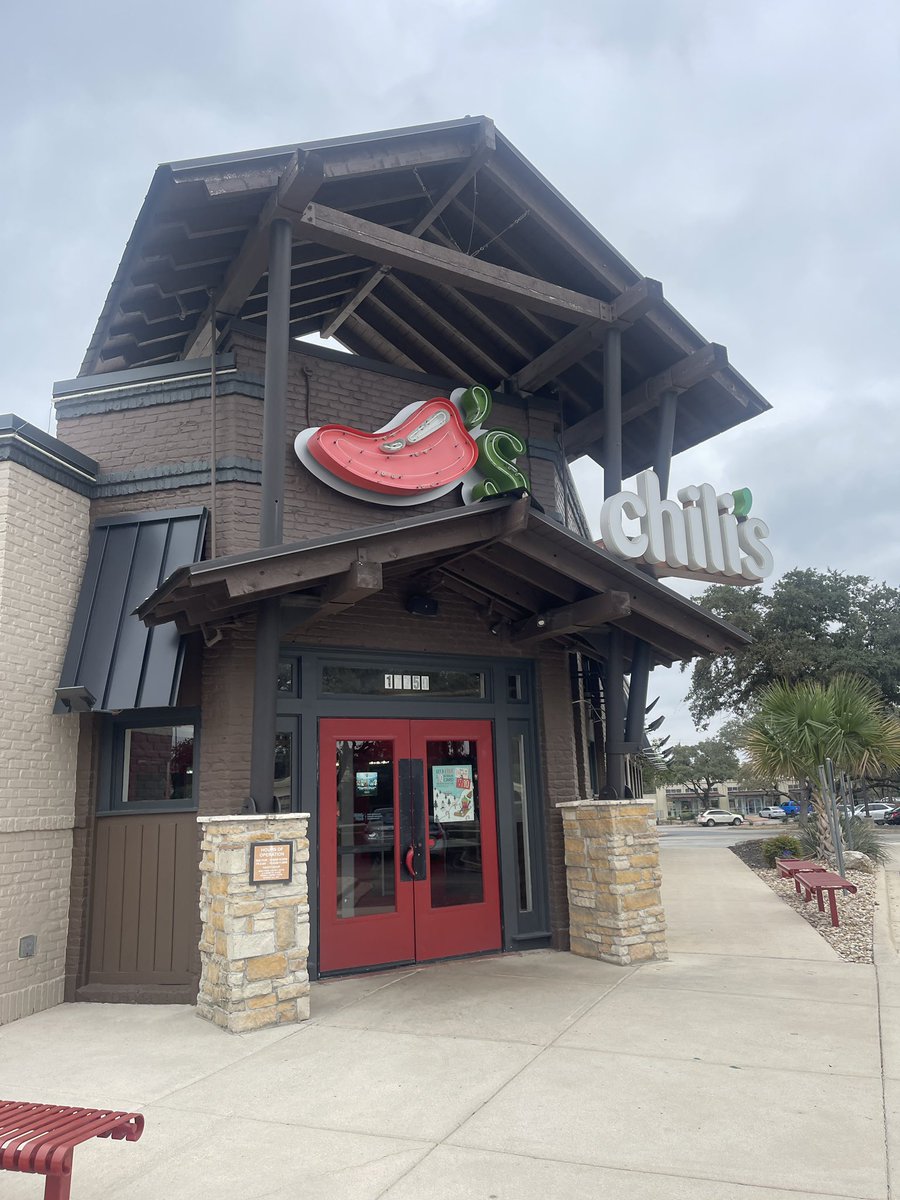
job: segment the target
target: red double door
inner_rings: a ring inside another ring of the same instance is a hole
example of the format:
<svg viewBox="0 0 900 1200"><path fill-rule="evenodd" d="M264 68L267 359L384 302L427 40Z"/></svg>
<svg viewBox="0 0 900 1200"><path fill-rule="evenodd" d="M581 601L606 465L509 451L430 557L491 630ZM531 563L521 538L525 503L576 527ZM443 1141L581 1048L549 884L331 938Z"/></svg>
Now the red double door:
<svg viewBox="0 0 900 1200"><path fill-rule="evenodd" d="M500 949L501 932L492 732L489 721L322 720L320 726L320 970L327 972L385 964L419 961Z"/></svg>

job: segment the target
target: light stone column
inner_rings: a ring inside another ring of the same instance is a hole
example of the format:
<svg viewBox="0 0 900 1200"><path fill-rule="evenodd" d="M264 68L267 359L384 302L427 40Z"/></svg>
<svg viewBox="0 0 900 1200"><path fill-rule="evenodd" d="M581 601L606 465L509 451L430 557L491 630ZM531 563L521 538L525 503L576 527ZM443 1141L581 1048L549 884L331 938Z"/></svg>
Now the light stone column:
<svg viewBox="0 0 900 1200"><path fill-rule="evenodd" d="M570 949L574 954L622 965L667 958L665 917L660 897L659 841L654 818L655 803L651 800L604 800L594 799L559 804L563 819L570 926Z"/></svg>
<svg viewBox="0 0 900 1200"><path fill-rule="evenodd" d="M285 813L197 818L201 828L201 976L197 1007L197 1014L234 1033L309 1019L309 984L307 965L309 942L308 866L308 814ZM253 842L292 842L293 874L291 882L250 883L250 847Z"/></svg>

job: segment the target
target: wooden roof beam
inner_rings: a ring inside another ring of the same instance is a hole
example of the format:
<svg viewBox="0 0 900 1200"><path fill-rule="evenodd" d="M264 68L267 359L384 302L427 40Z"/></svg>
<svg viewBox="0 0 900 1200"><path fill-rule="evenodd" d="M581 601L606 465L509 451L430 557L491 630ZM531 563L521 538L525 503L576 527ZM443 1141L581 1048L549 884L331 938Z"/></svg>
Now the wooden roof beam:
<svg viewBox="0 0 900 1200"><path fill-rule="evenodd" d="M419 238L437 219L454 198L473 178L480 168L494 152L496 142L493 122L486 121L483 128L481 143L465 167L451 184L409 232L409 236ZM358 289L336 313L323 324L320 337L326 338L334 335L343 322L378 285L392 267L382 265L373 269Z"/></svg>
<svg viewBox="0 0 900 1200"><path fill-rule="evenodd" d="M383 569L381 563L356 560L345 572L330 579L322 588L319 605L312 609L298 610L288 629L282 632L292 632L299 627L307 627L321 620L337 615L368 597L379 593L383 588Z"/></svg>
<svg viewBox="0 0 900 1200"><path fill-rule="evenodd" d="M510 639L513 643L537 641L585 632L631 615L631 598L627 592L610 591L599 595L591 596L571 604L550 609L539 613L519 623L510 630Z"/></svg>
<svg viewBox="0 0 900 1200"><path fill-rule="evenodd" d="M727 367L727 350L721 345L711 343L677 362L662 372L629 391L622 399L622 420L624 424L652 410L665 390L683 392ZM606 419L605 413L600 410L589 415L566 430L567 454L571 457L596 451L595 442L604 435Z"/></svg>
<svg viewBox="0 0 900 1200"><path fill-rule="evenodd" d="M587 319L612 323L612 307L604 301L524 274L475 259L468 255L436 245L312 202L302 215L294 218L295 236L341 249L378 263L444 282L455 288L489 296L511 305L545 313L571 323Z"/></svg>
<svg viewBox="0 0 900 1200"><path fill-rule="evenodd" d="M608 325L602 322L592 322L576 328L515 374L511 381L519 391L533 392L602 345ZM646 277L622 293L612 304L614 323L618 326L626 326L641 317L662 299L662 284Z"/></svg>
<svg viewBox="0 0 900 1200"><path fill-rule="evenodd" d="M324 163L318 155L298 149L280 175L275 190L266 203L255 226L247 233L241 248L228 269L221 286L200 318L185 345L182 357L186 359L209 355L212 351L211 317L213 310L225 316L237 316L243 304L267 268L269 226L276 216L290 217L302 211L319 189L324 179Z"/></svg>
<svg viewBox="0 0 900 1200"><path fill-rule="evenodd" d="M364 316L371 322L376 317L375 326L389 342L389 333L392 327L402 334L405 343L416 347L416 353L420 355L418 369L423 369L433 374L444 375L450 379L459 378L461 383L473 384L479 382L467 369L433 345L431 341L376 296L369 296L367 300L367 305Z"/></svg>

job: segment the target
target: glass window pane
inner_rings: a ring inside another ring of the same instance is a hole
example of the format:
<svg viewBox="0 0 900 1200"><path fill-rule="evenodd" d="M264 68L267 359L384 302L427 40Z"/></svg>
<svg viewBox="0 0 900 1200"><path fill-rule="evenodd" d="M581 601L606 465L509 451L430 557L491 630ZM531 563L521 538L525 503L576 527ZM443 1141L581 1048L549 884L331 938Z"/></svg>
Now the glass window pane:
<svg viewBox="0 0 900 1200"><path fill-rule="evenodd" d="M124 754L122 788L122 803L160 804L175 801L191 801L193 796L194 751L194 726L186 725L137 728L127 728L124 732Z"/></svg>
<svg viewBox="0 0 900 1200"><path fill-rule="evenodd" d="M431 696L482 699L485 695L484 673L476 671L431 671L423 673L410 672L408 668L396 672L386 672L380 668L348 667L331 665L322 668L322 692L326 694L391 696L396 695L413 695L422 699Z"/></svg>
<svg viewBox="0 0 900 1200"><path fill-rule="evenodd" d="M294 691L294 660L279 660L277 672L277 682L276 686L279 694L286 694L293 695Z"/></svg>
<svg viewBox="0 0 900 1200"><path fill-rule="evenodd" d="M341 741L336 746L337 798L337 884L336 909L338 918L351 918L396 911L396 855L394 747L392 742L381 740Z"/></svg>
<svg viewBox="0 0 900 1200"><path fill-rule="evenodd" d="M516 833L519 912L531 912L533 906L532 889L531 858L529 840L525 734L517 733L511 736L511 779L513 791L513 815Z"/></svg>
<svg viewBox="0 0 900 1200"><path fill-rule="evenodd" d="M274 760L274 793L278 812L289 812L292 807L293 736L290 732L281 732L276 734Z"/></svg>
<svg viewBox="0 0 900 1200"><path fill-rule="evenodd" d="M431 842L430 867L431 905L436 908L478 903L484 900L477 753L477 742L468 740L458 741L441 740L426 742L429 836Z"/></svg>

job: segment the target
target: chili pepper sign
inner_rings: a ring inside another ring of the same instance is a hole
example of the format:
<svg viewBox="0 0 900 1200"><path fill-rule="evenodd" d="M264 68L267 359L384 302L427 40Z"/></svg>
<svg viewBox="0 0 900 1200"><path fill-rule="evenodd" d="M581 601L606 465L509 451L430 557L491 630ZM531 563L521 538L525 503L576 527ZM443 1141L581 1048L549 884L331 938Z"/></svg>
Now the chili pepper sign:
<svg viewBox="0 0 900 1200"><path fill-rule="evenodd" d="M509 430L482 428L492 409L492 393L482 386L452 391L449 398L440 397L406 406L386 425L372 433L336 423L304 430L295 437L295 453L306 468L322 482L352 497L381 504L400 505L419 504L443 496L462 484L462 500L466 504L506 493L529 491L529 482L515 462L527 450L524 441Z"/></svg>

